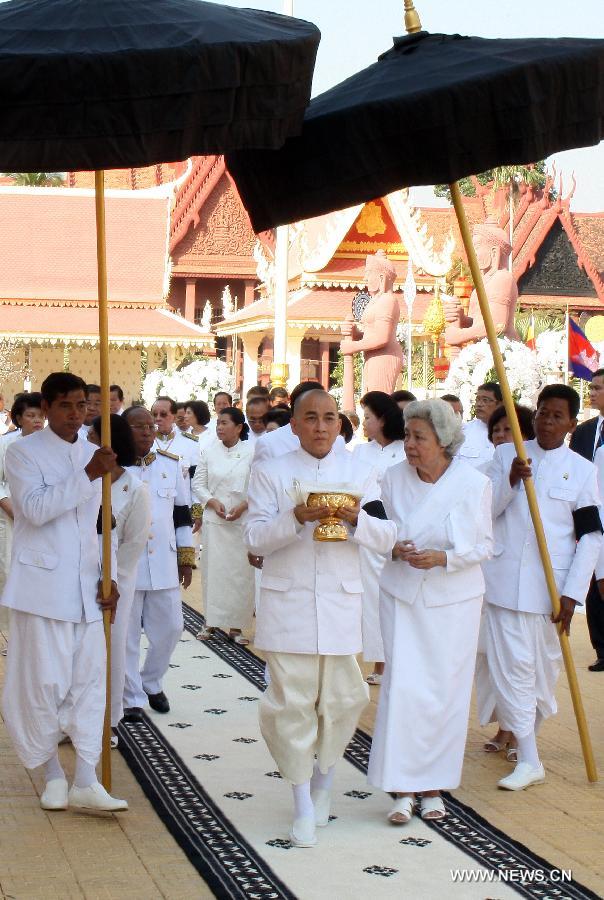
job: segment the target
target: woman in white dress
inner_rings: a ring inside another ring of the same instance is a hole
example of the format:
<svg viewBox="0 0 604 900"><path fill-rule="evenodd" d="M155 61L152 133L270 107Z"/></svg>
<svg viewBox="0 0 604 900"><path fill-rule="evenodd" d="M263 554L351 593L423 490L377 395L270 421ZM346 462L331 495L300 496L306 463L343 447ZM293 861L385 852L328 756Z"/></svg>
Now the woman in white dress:
<svg viewBox="0 0 604 900"><path fill-rule="evenodd" d="M148 539L151 518L150 503L147 486L140 480L135 467L137 460L131 428L126 418L112 413L110 417L111 429L111 446L117 456L117 466L112 473L111 501L117 539L117 583L120 596L114 622L111 629L111 726L115 729L123 716L123 699L126 665L126 645L130 615L133 603L138 563ZM101 419L96 417L89 431L88 440L97 445L101 445ZM117 736L112 738L112 746L117 746Z"/></svg>
<svg viewBox="0 0 604 900"><path fill-rule="evenodd" d="M388 818L393 825L409 822L414 810L416 793L422 793L420 809L423 818L443 818L446 811L439 791L460 785L484 586L481 562L489 557L492 545L491 486L487 477L459 459L453 458L463 440L461 424L449 404L438 399L410 403L405 410L405 461L387 470L382 481L382 500L387 517L398 525L398 540L382 571L380 609L386 661L368 772L370 783L398 796Z"/></svg>
<svg viewBox="0 0 604 900"><path fill-rule="evenodd" d="M397 403L385 392L373 391L365 394L361 401L363 412L363 429L367 441L356 445L352 453L355 461L374 473L378 486L387 469L405 459L404 442L404 421ZM379 685L382 680L385 658L379 616L379 580L386 558L361 547L361 567L363 583L363 603L362 622L363 656L365 661L374 663L374 670L366 679L370 685Z"/></svg>
<svg viewBox="0 0 604 900"><path fill-rule="evenodd" d="M45 420L41 408L42 396L39 392L23 394L14 401L10 414L10 418L18 430L8 431L0 437L0 596L3 591L10 564L13 524L13 513L8 484L6 480L4 468L4 460L7 448L13 440L21 438L44 428Z"/></svg>
<svg viewBox="0 0 604 900"><path fill-rule="evenodd" d="M475 673L475 682L477 713L481 726L498 721L494 690L490 679L486 651L485 617L483 608ZM504 407L500 406L491 415L488 422L488 438L495 448L505 443L511 443L513 438L510 424ZM493 753L504 751L508 762L517 762L517 743L514 734L498 726L498 731L492 739L486 741L483 746L484 752ZM524 440L532 440L535 436L533 424L534 410L527 407L515 404L520 429ZM489 565L487 561L483 567L486 582L485 599L489 596ZM497 535L498 522L494 521L494 543L498 544ZM490 461L486 465L478 468L486 473L491 465Z"/></svg>
<svg viewBox="0 0 604 900"><path fill-rule="evenodd" d="M216 431L217 440L202 450L192 485L193 501L204 506L202 541L202 591L207 627L196 636L201 640L208 640L216 628L228 630L229 637L241 644L250 643L241 631L251 625L254 606L254 569L250 566L243 538L242 517L247 509L247 491L254 450L247 440L248 426L241 410L231 407L221 410L217 420Z"/></svg>

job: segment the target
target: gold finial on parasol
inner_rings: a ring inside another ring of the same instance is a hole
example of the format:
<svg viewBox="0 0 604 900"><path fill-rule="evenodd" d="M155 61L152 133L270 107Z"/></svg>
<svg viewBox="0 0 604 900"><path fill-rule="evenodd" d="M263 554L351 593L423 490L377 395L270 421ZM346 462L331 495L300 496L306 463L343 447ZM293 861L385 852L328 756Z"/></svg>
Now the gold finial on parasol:
<svg viewBox="0 0 604 900"><path fill-rule="evenodd" d="M405 28L408 34L414 33L422 30L421 22L419 16L419 15L414 6L413 0L404 0L404 14Z"/></svg>

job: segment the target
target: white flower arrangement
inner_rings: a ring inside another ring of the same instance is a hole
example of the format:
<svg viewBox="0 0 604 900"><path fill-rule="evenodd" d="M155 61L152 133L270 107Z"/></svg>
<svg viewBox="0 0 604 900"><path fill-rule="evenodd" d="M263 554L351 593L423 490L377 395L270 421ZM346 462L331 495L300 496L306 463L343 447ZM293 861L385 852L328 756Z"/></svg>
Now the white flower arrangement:
<svg viewBox="0 0 604 900"><path fill-rule="evenodd" d="M452 363L445 385L445 390L459 396L468 414L473 405L476 391L479 385L489 380L497 380L493 377L494 361L487 338L466 346ZM512 341L506 338L499 338L498 342L503 357L504 365L513 396L518 403L534 406L539 391L547 379L537 353L518 341Z"/></svg>
<svg viewBox="0 0 604 900"><path fill-rule="evenodd" d="M561 376L565 373L567 364L567 341L566 332L562 330L546 330L536 336L536 350L538 360L547 381L553 380L554 377Z"/></svg>
<svg viewBox="0 0 604 900"><path fill-rule="evenodd" d="M211 399L216 392L223 390L230 393L234 390L235 380L230 368L224 361L217 359L204 359L196 360L179 370L161 369L154 370L146 375L143 383L142 396L146 406L150 408L157 396L166 395L179 402L195 399L207 401Z"/></svg>

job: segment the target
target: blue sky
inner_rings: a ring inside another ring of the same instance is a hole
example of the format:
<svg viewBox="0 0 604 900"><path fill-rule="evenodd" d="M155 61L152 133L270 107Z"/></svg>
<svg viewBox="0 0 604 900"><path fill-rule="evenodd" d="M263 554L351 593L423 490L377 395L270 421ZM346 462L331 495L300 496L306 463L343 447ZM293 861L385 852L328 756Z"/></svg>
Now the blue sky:
<svg viewBox="0 0 604 900"><path fill-rule="evenodd" d="M604 0L447 0L415 0L425 30L436 32L475 34L486 37L604 37ZM312 93L319 93L375 61L378 55L390 46L392 35L403 33L403 0L293 0L295 16L315 22L322 32ZM604 211L604 142L597 147L570 151L556 155L556 171L563 174L565 194L569 186L571 173L575 172L578 182L571 207L577 211ZM249 7L283 13L285 0L217 0L232 6ZM421 189L414 193L414 203L427 205L434 199L430 189Z"/></svg>

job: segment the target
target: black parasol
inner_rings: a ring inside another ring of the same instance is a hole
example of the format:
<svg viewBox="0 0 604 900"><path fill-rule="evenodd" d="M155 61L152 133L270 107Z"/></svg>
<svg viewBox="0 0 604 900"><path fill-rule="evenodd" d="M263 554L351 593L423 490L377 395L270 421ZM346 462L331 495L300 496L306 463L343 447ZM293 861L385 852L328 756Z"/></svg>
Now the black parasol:
<svg viewBox="0 0 604 900"><path fill-rule="evenodd" d="M227 162L256 231L352 206L409 185L445 183L500 165L534 162L560 150L595 144L604 137L604 39L488 39L419 32L395 39L393 47L374 64L312 100L305 115L302 132L277 151L244 151L228 154Z"/></svg>
<svg viewBox="0 0 604 900"><path fill-rule="evenodd" d="M233 8L197 0L12 0L0 4L0 169L6 171L43 171L86 170L150 165L246 147L278 148L289 134L298 132L309 97L320 32L308 22L267 12Z"/></svg>

